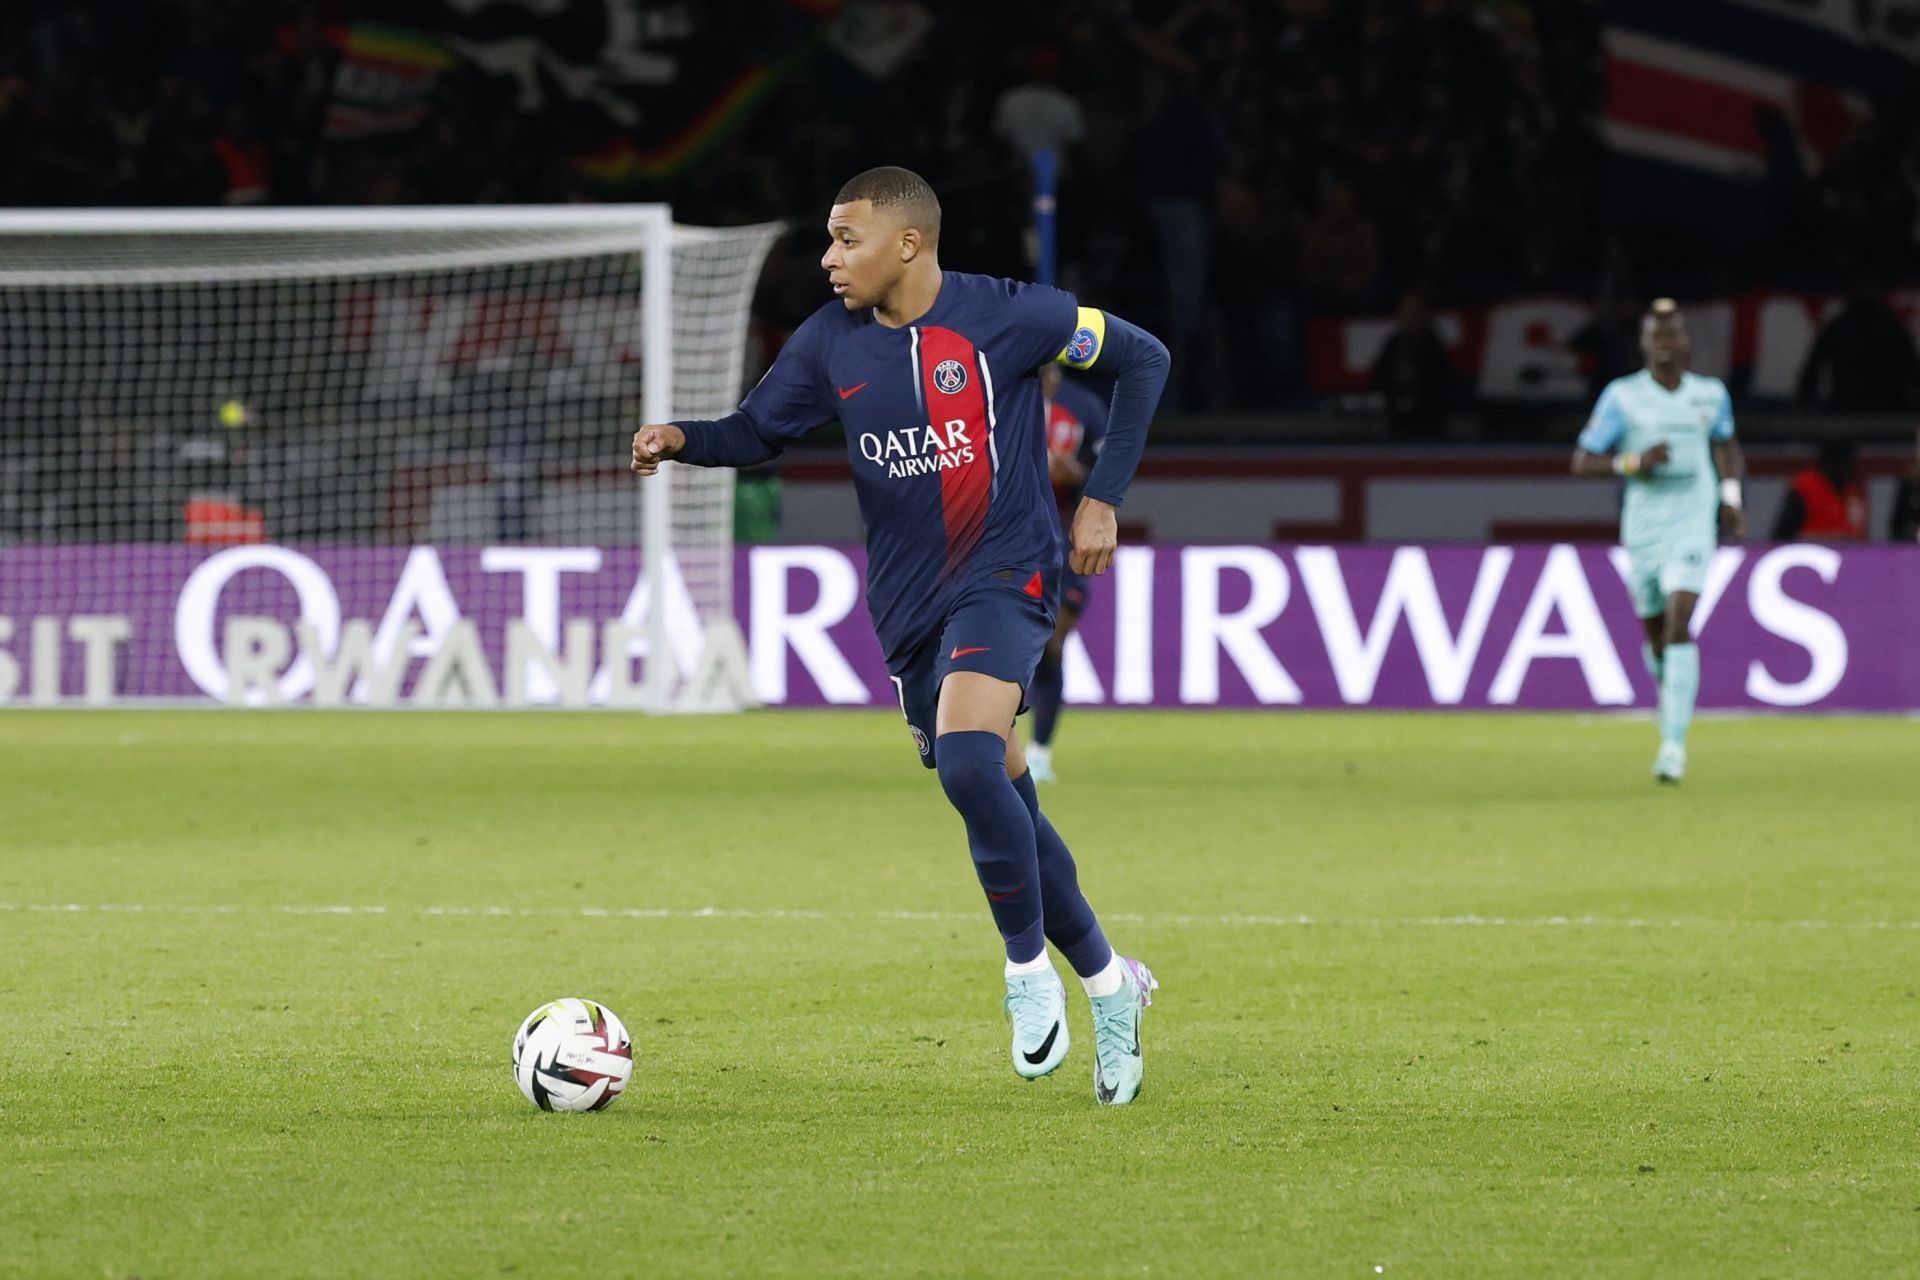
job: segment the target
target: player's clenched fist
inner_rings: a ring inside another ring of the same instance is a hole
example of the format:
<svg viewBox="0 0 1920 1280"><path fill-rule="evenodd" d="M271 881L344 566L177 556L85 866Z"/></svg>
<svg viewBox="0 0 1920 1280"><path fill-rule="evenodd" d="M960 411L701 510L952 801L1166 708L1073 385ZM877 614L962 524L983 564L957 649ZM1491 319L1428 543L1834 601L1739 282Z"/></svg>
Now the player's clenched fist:
<svg viewBox="0 0 1920 1280"><path fill-rule="evenodd" d="M1103 575L1111 565L1117 542L1117 521L1113 505L1092 498L1083 498L1075 513L1071 528L1071 550L1068 567L1075 573L1089 575Z"/></svg>
<svg viewBox="0 0 1920 1280"><path fill-rule="evenodd" d="M684 448L686 440L684 432L677 426L670 424L650 424L642 427L633 437L631 470L638 475L649 476L656 473L661 462L674 456Z"/></svg>

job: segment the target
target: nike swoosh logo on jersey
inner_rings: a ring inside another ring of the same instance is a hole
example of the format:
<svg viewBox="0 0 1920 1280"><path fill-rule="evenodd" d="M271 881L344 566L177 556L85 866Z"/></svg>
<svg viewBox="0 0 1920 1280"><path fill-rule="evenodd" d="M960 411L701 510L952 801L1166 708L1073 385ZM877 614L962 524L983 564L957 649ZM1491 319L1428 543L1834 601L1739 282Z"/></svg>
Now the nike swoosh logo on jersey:
<svg viewBox="0 0 1920 1280"><path fill-rule="evenodd" d="M853 387L844 389L838 389L838 395L843 401L850 398L869 385L866 381Z"/></svg>
<svg viewBox="0 0 1920 1280"><path fill-rule="evenodd" d="M1029 1065L1039 1065L1045 1061L1059 1033L1061 1024L1057 1020L1049 1031L1045 1039L1037 1049L1022 1054Z"/></svg>
<svg viewBox="0 0 1920 1280"><path fill-rule="evenodd" d="M950 654L950 661L966 656L977 653L989 652L991 647L978 647L960 648L956 647Z"/></svg>

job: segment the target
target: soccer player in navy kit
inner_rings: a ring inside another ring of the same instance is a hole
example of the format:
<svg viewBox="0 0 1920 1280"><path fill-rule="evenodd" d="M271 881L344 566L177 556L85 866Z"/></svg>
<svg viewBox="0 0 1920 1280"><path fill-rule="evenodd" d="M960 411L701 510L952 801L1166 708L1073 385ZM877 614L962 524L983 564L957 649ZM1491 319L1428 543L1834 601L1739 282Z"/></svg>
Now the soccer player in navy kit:
<svg viewBox="0 0 1920 1280"><path fill-rule="evenodd" d="M1104 444L1107 422L1107 405L1100 392L1083 380L1065 378L1058 363L1051 363L1041 369L1047 434L1049 470L1063 530L1068 529L1090 471ZM1048 784L1056 780L1052 765L1052 744L1063 702L1063 657L1065 641L1085 608L1091 578L1063 567L1061 596L1054 630L1035 673L1029 698L1033 712L1032 739L1025 752L1034 781Z"/></svg>
<svg viewBox="0 0 1920 1280"><path fill-rule="evenodd" d="M1005 944L1006 1001L1014 1070L1027 1079L1052 1073L1069 1050L1064 987L1046 955L1050 939L1083 980L1093 1013L1095 1094L1101 1103L1126 1104L1138 1093L1143 1071L1138 1023L1157 983L1144 965L1113 952L1078 885L1074 859L1044 816L1013 725L1053 626L1059 587L1058 518L1049 482L1039 368L1052 361L1114 377L1107 442L1072 523L1072 571L1103 574L1117 543L1115 512L1136 467L1168 368L1167 350L1150 335L1053 288L941 270L937 258L941 209L928 183L908 170L888 166L860 174L842 187L828 216L830 244L821 261L837 297L804 322L736 412L723 420L644 425L633 437L632 469L644 477L669 458L697 465L738 467L764 463L805 434L836 419L844 426L868 543L867 603L916 746L964 821L975 869Z"/></svg>

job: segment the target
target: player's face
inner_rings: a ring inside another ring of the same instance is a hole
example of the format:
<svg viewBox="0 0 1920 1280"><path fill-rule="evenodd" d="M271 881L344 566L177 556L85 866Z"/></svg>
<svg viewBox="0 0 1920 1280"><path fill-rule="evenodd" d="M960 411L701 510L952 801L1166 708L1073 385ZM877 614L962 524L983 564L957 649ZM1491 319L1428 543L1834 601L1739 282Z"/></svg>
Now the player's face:
<svg viewBox="0 0 1920 1280"><path fill-rule="evenodd" d="M836 293L850 311L874 307L887 297L903 272L901 225L875 210L871 201L861 200L832 206L828 223L830 245L820 261Z"/></svg>
<svg viewBox="0 0 1920 1280"><path fill-rule="evenodd" d="M1683 321L1677 315L1650 319L1643 323L1641 347L1649 365L1670 368L1685 364L1690 355L1690 341Z"/></svg>

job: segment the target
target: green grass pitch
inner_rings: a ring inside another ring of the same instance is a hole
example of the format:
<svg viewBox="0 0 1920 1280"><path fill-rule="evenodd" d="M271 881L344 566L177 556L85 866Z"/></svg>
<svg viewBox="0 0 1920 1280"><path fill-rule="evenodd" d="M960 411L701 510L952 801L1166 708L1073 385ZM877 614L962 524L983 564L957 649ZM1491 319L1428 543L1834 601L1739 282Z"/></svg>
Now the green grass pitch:
<svg viewBox="0 0 1920 1280"><path fill-rule="evenodd" d="M1007 1066L997 943L954 818L894 715L781 713L706 720L597 716L15 712L0 719L0 1273L20 1276L1089 1276L1888 1275L1919 1267L1920 724L1812 718L1701 723L1685 788L1654 787L1648 723L1563 717L1080 714L1067 719L1047 807L1080 856L1084 883L1118 944L1152 964L1164 987L1146 1021L1147 1087L1131 1109L1094 1105L1084 997L1071 993L1075 1050L1056 1077L1028 1085ZM601 1115L543 1115L519 1097L505 1064L511 1033L537 1003L565 994L606 1001L634 1031L638 1069L626 1098Z"/></svg>

